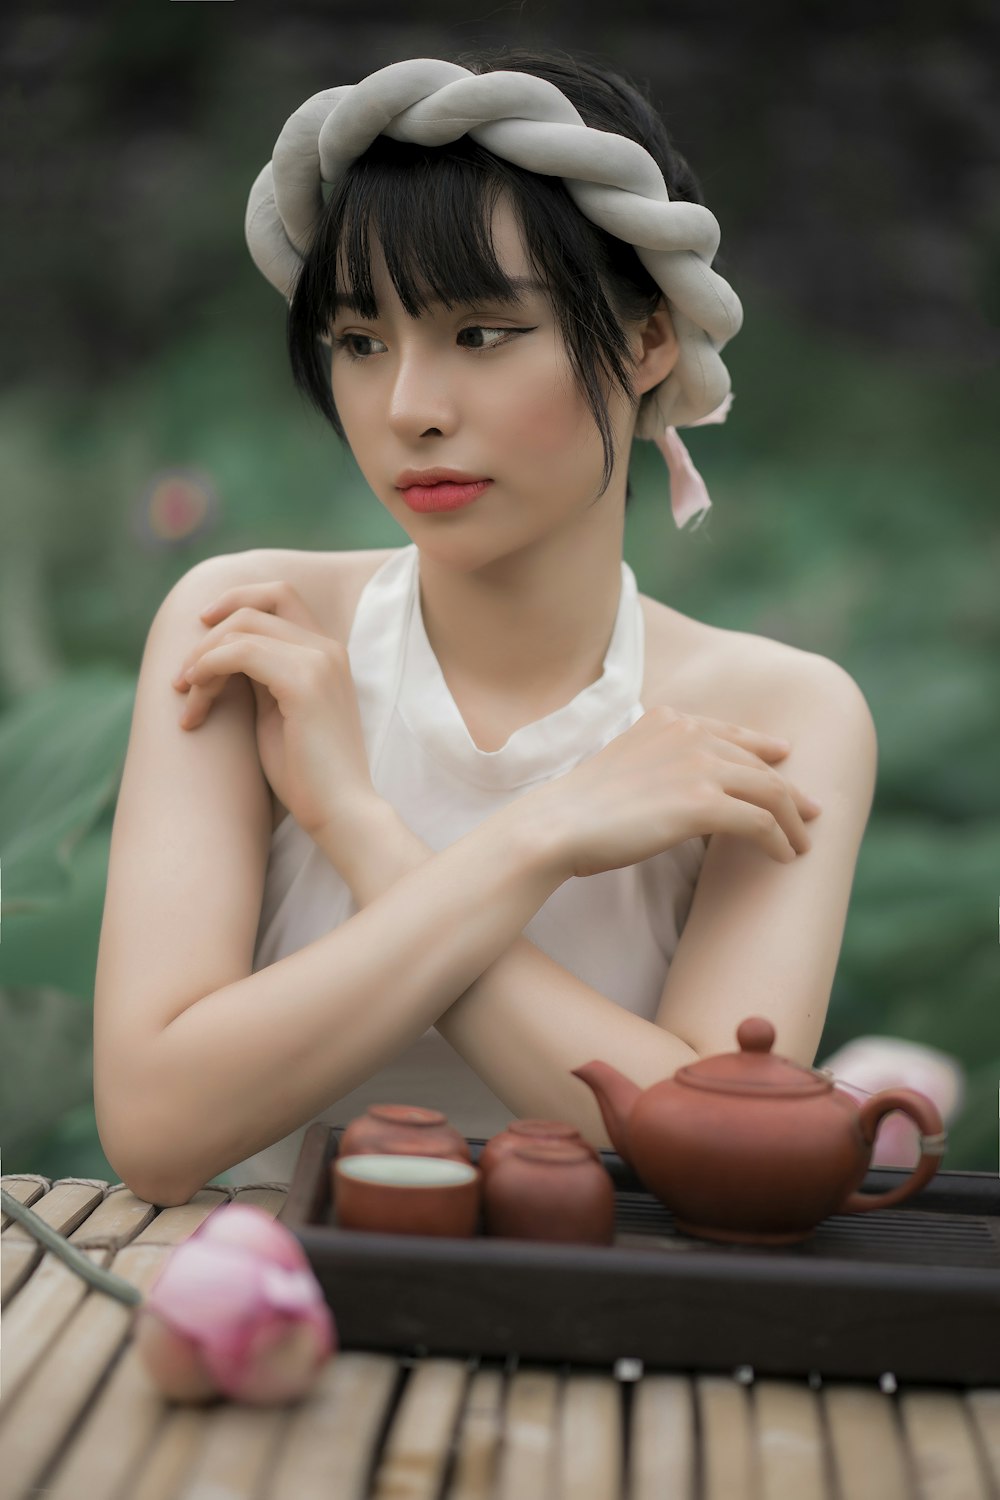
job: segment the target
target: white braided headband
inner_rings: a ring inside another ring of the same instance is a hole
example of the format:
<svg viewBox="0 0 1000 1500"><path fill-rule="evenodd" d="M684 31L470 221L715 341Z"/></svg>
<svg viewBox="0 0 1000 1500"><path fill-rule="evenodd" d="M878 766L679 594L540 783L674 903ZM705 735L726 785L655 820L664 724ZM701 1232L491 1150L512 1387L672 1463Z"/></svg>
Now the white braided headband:
<svg viewBox="0 0 1000 1500"><path fill-rule="evenodd" d="M480 75L441 59L413 59L388 65L355 84L324 90L308 98L285 122L268 163L252 184L245 217L245 237L255 265L289 302L324 203L321 183L334 184L379 135L427 146L442 146L466 134L499 157L540 174L560 176L578 209L597 225L631 245L666 297L678 340L678 358L673 370L651 393L638 419L635 436L654 440L670 467L673 515L678 526L711 507L705 486L675 428L725 421L732 399L729 374L718 352L742 327L742 304L727 282L710 268L721 237L717 219L704 205L670 200L661 171L647 151L633 139L590 128L556 85L527 73L501 70Z"/></svg>

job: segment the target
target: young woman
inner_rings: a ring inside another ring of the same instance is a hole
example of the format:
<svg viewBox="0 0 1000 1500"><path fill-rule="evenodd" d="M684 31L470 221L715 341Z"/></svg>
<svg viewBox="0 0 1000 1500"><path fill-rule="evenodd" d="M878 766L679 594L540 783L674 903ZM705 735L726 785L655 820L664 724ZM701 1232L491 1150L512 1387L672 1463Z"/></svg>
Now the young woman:
<svg viewBox="0 0 1000 1500"><path fill-rule="evenodd" d="M675 520L708 503L674 429L724 415L730 383L717 351L740 324L739 301L711 266L719 228L653 109L633 85L604 69L556 56L506 52L464 61L410 60L308 100L289 120L251 194L246 232L255 263L287 297L293 376L350 447L373 494L411 539L406 547L355 554L255 549L198 563L168 593L149 629L115 822L95 994L95 1092L100 1135L110 1162L136 1192L163 1205L181 1201L222 1171L231 1182L288 1181L308 1122L344 1123L379 1100L439 1107L465 1135L487 1137L518 1116L570 1119L595 1145L609 1144L593 1095L569 1070L601 1057L645 1087L696 1057L733 1049L740 1020L761 1013L776 1025L776 1052L811 1065L822 1032L876 770L876 735L862 691L835 662L777 641L711 626L641 594L622 555L630 446L636 434L656 440L671 464Z"/></svg>

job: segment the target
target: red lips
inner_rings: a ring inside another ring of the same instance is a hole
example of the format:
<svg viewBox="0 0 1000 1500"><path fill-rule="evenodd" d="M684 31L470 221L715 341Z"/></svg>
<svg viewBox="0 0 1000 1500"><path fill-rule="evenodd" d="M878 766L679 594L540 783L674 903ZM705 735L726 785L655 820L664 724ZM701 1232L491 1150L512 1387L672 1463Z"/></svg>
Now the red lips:
<svg viewBox="0 0 1000 1500"><path fill-rule="evenodd" d="M445 482L460 484L479 483L488 477L445 468L433 468L428 470L418 471L409 469L404 471L397 477L395 484L397 488L404 489L414 486L426 487Z"/></svg>

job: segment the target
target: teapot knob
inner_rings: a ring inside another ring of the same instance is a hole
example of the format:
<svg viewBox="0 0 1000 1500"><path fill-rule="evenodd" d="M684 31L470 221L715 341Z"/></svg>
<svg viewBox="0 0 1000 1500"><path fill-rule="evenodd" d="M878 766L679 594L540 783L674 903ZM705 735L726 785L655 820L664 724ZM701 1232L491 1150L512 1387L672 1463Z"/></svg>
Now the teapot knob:
<svg viewBox="0 0 1000 1500"><path fill-rule="evenodd" d="M739 1026L737 1032L737 1040L742 1051L756 1053L767 1053L772 1048L776 1034L775 1029L771 1022L762 1017L748 1017Z"/></svg>

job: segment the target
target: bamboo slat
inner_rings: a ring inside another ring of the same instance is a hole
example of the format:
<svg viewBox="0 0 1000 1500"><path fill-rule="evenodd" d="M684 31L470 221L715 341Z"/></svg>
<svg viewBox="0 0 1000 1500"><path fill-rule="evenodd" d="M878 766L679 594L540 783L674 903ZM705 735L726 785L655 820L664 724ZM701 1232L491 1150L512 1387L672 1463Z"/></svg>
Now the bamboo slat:
<svg viewBox="0 0 1000 1500"><path fill-rule="evenodd" d="M287 1187L283 1184L265 1184L232 1189L232 1202L258 1207L277 1217L284 1205L287 1195Z"/></svg>
<svg viewBox="0 0 1000 1500"><path fill-rule="evenodd" d="M993 1500L993 1490L979 1457L972 1423L962 1395L956 1392L910 1389L899 1392L899 1409L916 1480L916 1493L920 1500Z"/></svg>
<svg viewBox="0 0 1000 1500"><path fill-rule="evenodd" d="M187 1204L163 1209L150 1218L144 1227L134 1236L133 1243L141 1243L173 1246L182 1243L200 1226L211 1212L229 1201L229 1196L223 1188L205 1187L193 1196ZM134 1197L128 1189L123 1189L123 1198L134 1198L135 1203L142 1204L143 1200Z"/></svg>
<svg viewBox="0 0 1000 1500"><path fill-rule="evenodd" d="M556 1439L562 1377L547 1367L523 1366L509 1375L498 1477L496 1500L552 1500L556 1484Z"/></svg>
<svg viewBox="0 0 1000 1500"><path fill-rule="evenodd" d="M428 1357L412 1367L383 1443L382 1452L371 1490L372 1500L436 1500L440 1492L452 1442L468 1383L468 1366L464 1360Z"/></svg>
<svg viewBox="0 0 1000 1500"><path fill-rule="evenodd" d="M4 1258L10 1252L16 1259L25 1252L24 1239L30 1239L33 1250L42 1253L33 1272L4 1310L4 1352L0 1401L14 1394L29 1371L86 1296L88 1288L83 1279L34 1239L23 1226L11 1222L12 1230L3 1240ZM154 1216L155 1210L129 1193L113 1192L94 1202L92 1210L70 1234L59 1228L73 1246L88 1254L97 1266L108 1269L113 1252L129 1242ZM68 1210L75 1210L74 1201L63 1193L58 1193L28 1204L49 1222L65 1220ZM27 1201L22 1194L14 1194L22 1201Z"/></svg>
<svg viewBox="0 0 1000 1500"><path fill-rule="evenodd" d="M57 1183L40 1197L24 1199L38 1216L62 1235L68 1237L104 1198L104 1184L84 1180L65 1180ZM0 1302L6 1309L47 1252L25 1227L15 1221L9 1221L0 1240ZM6 1189L8 1179L3 1180Z"/></svg>
<svg viewBox="0 0 1000 1500"><path fill-rule="evenodd" d="M965 1402L975 1433L984 1468L989 1476L997 1495L1000 1496L1000 1389L980 1389L965 1392Z"/></svg>
<svg viewBox="0 0 1000 1500"><path fill-rule="evenodd" d="M131 1319L126 1344L112 1364L106 1380L96 1390L84 1423L70 1437L48 1479L49 1500L76 1500L85 1493L89 1500L113 1500L130 1479L139 1473L171 1406L164 1401L142 1366L131 1338ZM166 1247L142 1243L129 1245L117 1255L111 1269L147 1293L169 1252Z"/></svg>
<svg viewBox="0 0 1000 1500"><path fill-rule="evenodd" d="M2 1434L6 1405L20 1389L27 1376L87 1295L87 1284L79 1275L50 1253L46 1253L10 1305L4 1306L2 1331L3 1357L0 1366L0 1438ZM111 1261L111 1252L94 1250L85 1252L96 1265L106 1269Z"/></svg>
<svg viewBox="0 0 1000 1500"><path fill-rule="evenodd" d="M455 1441L455 1461L450 1485L447 1492L447 1500L493 1500L503 1427L504 1376L498 1368L479 1368L472 1374L461 1415Z"/></svg>
<svg viewBox="0 0 1000 1500"><path fill-rule="evenodd" d="M121 1185L111 1189L101 1201L97 1202L87 1218L69 1237L75 1245L105 1243L117 1250L130 1243L157 1217L158 1210Z"/></svg>
<svg viewBox="0 0 1000 1500"><path fill-rule="evenodd" d="M38 1198L50 1190L51 1180L35 1174L7 1175L1 1179L5 1190L20 1203L33 1206ZM15 1221L5 1212L0 1211L0 1232L6 1231Z"/></svg>
<svg viewBox="0 0 1000 1500"><path fill-rule="evenodd" d="M874 1387L845 1382L824 1384L821 1394L831 1466L840 1500L914 1500L913 1485L894 1397Z"/></svg>
<svg viewBox="0 0 1000 1500"><path fill-rule="evenodd" d="M563 1388L557 1456L558 1467L556 1495L562 1500L619 1500L623 1492L623 1451L624 1437L622 1415L623 1396L619 1385L609 1372L575 1372L567 1375Z"/></svg>
<svg viewBox="0 0 1000 1500"><path fill-rule="evenodd" d="M633 1387L629 1432L629 1477L628 1500L694 1500L697 1444L695 1402L691 1381L685 1376L647 1373Z"/></svg>
<svg viewBox="0 0 1000 1500"><path fill-rule="evenodd" d="M760 1481L759 1500L786 1500L790 1495L799 1500L833 1500L818 1394L805 1383L770 1378L756 1380L752 1388L752 1403L754 1439L758 1457Z"/></svg>
<svg viewBox="0 0 1000 1500"><path fill-rule="evenodd" d="M214 1419L214 1409L164 1404L162 1421L155 1431L151 1444L144 1453L140 1466L114 1495L114 1500L176 1500L187 1495L186 1484L195 1467L210 1426Z"/></svg>
<svg viewBox="0 0 1000 1500"><path fill-rule="evenodd" d="M235 1402L221 1402L211 1412L209 1419L205 1421L200 1440L195 1447L192 1464L177 1495L185 1500L220 1500L224 1497L255 1497L265 1493L264 1484L276 1458L287 1422L287 1415L283 1407L254 1407Z"/></svg>
<svg viewBox="0 0 1000 1500"><path fill-rule="evenodd" d="M55 1463L129 1335L134 1309L91 1289L4 1405L0 1437L3 1453L3 1479L6 1495L19 1497L32 1491ZM136 1268L127 1278L139 1285ZM114 1270L123 1257L133 1252L126 1251L116 1258ZM79 1429L86 1441L86 1424Z"/></svg>
<svg viewBox="0 0 1000 1500"><path fill-rule="evenodd" d="M699 1375L694 1378L700 1422L699 1452L703 1477L702 1500L756 1500L758 1455L756 1451L751 1421L750 1400L747 1388L727 1376Z"/></svg>
<svg viewBox="0 0 1000 1500"><path fill-rule="evenodd" d="M380 1435L392 1406L401 1375L399 1360L394 1355L342 1350L323 1368L311 1392L290 1411L286 1438L265 1493L276 1500L292 1497L299 1500L366 1500Z"/></svg>

